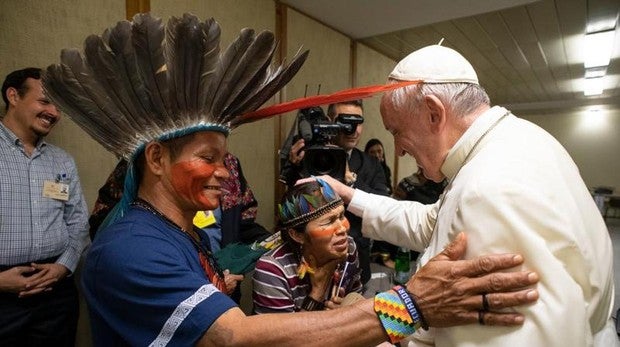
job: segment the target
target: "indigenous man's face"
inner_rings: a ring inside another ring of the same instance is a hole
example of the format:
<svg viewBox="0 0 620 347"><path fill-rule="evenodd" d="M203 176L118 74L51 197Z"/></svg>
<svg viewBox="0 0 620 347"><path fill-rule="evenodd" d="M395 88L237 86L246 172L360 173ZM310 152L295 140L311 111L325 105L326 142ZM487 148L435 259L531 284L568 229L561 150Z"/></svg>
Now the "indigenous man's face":
<svg viewBox="0 0 620 347"><path fill-rule="evenodd" d="M226 152L226 138L221 132L203 131L193 135L193 139L185 145L182 151L172 164L171 171L171 179L172 187L179 196L197 210L213 210L219 206L222 180L228 178L229 174L223 163L223 159Z"/></svg>
<svg viewBox="0 0 620 347"><path fill-rule="evenodd" d="M308 236L308 244L303 245L315 256L318 263L325 263L334 259L342 259L347 256L348 250L348 233L350 225L347 219L344 215L344 206L338 206L338 207L323 215L316 219L309 222L306 227L306 232Z"/></svg>

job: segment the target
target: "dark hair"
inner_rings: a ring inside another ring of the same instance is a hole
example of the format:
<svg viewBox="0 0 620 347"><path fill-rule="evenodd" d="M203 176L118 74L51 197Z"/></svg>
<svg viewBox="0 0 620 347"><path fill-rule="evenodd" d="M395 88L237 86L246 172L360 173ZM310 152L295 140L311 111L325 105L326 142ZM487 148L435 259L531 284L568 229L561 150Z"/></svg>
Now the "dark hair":
<svg viewBox="0 0 620 347"><path fill-rule="evenodd" d="M338 105L351 105L355 106L360 107L363 112L363 103L362 99L357 99L355 100L347 101L343 102L335 103L329 105L327 110L327 114L330 119L334 117L335 115L335 107Z"/></svg>
<svg viewBox="0 0 620 347"><path fill-rule="evenodd" d="M6 93L9 88L15 88L17 91L19 96L21 97L28 91L28 87L24 82L29 78L31 78L39 80L41 77L41 69L39 68L30 67L19 70L14 71L8 74L5 79L2 86L2 97L5 103L5 110L8 110L9 102Z"/></svg>
<svg viewBox="0 0 620 347"><path fill-rule="evenodd" d="M196 132L183 136L170 139L161 142L161 144L165 146L170 152L170 160L176 160L180 156L185 146L193 140L197 132Z"/></svg>
<svg viewBox="0 0 620 347"><path fill-rule="evenodd" d="M367 153L368 153L369 149L374 146L378 144L381 145L382 148L384 148L383 144L382 143L379 139L373 138L366 143L364 152Z"/></svg>
<svg viewBox="0 0 620 347"><path fill-rule="evenodd" d="M385 148L382 143L379 139L375 138L371 139L366 143L364 152L368 155L370 148L378 144L379 146L380 144L383 149L383 160L381 163L385 170L387 175L389 168L386 170L387 163L386 165L385 160ZM389 183L390 178L386 177Z"/></svg>

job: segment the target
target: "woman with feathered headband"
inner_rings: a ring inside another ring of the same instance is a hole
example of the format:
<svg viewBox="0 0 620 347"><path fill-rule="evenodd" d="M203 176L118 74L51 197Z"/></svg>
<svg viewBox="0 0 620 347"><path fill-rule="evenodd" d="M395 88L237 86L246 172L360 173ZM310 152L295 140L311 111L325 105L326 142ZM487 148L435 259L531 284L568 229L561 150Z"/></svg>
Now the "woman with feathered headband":
<svg viewBox="0 0 620 347"><path fill-rule="evenodd" d="M389 338L393 342L421 327L472 323L477 322L480 293L491 288L491 276L479 278L485 274L517 265L521 262L512 255L484 257L489 266L481 271L480 260L456 261L464 252L465 244L462 239L416 275L406 288L380 293L374 298L330 312L247 316L222 291L222 276L210 252L206 235L191 224L196 211L218 207L222 180L228 176L222 160L226 152L226 136L233 127L264 117L264 113L253 113L292 78L305 60L306 52L293 59L289 65L271 69L275 45L274 34L245 29L224 53L219 51L220 27L213 19L202 22L188 13L165 24L148 14L138 14L132 22L122 21L99 36L91 35L85 40L84 55L76 50L62 50L61 64L49 66L43 83L49 98L104 147L131 161L123 196L117 215L122 217L101 231L93 243L84 266L82 282L90 313L94 343L98 346L187 346L192 345L217 346L374 345ZM489 324L520 325L518 313L487 312ZM518 272L504 277L513 279L495 290L511 290L530 284L526 272ZM493 301L493 310L531 301L513 294L504 294ZM468 290L454 290L465 280ZM440 296L428 289L443 288Z"/></svg>
<svg viewBox="0 0 620 347"><path fill-rule="evenodd" d="M257 262L253 280L254 312L259 313L274 313L321 310L325 307L334 308L341 304L341 298L352 292L361 293L360 271L355 242L348 235L350 225L344 214L344 206L342 200L327 183L320 179L298 185L286 192L279 207L279 227L283 243L265 254Z"/></svg>

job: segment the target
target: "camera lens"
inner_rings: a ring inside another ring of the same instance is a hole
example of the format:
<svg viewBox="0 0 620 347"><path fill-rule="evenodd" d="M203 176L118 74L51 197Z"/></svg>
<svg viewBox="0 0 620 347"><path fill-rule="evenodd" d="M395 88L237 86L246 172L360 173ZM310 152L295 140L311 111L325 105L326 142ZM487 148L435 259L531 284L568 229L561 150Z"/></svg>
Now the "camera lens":
<svg viewBox="0 0 620 347"><path fill-rule="evenodd" d="M318 155L315 155L310 158L309 166L315 171L313 174L323 175L324 174L330 174L332 170L338 166L338 162L336 157L331 152L327 151L322 153Z"/></svg>
<svg viewBox="0 0 620 347"><path fill-rule="evenodd" d="M342 126L341 130L344 134L349 135L351 135L355 133L356 132L357 124L342 124Z"/></svg>

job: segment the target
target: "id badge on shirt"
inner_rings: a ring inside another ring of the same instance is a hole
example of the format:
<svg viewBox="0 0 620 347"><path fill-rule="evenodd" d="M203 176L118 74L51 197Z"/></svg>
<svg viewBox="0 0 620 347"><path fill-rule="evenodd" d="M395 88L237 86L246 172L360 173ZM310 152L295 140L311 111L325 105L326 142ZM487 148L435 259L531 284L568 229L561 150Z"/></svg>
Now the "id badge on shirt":
<svg viewBox="0 0 620 347"><path fill-rule="evenodd" d="M68 201L69 195L69 185L65 183L57 182L46 180L43 186L43 197L55 199L64 201Z"/></svg>

